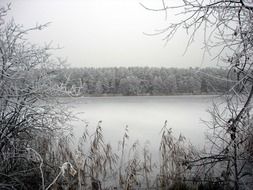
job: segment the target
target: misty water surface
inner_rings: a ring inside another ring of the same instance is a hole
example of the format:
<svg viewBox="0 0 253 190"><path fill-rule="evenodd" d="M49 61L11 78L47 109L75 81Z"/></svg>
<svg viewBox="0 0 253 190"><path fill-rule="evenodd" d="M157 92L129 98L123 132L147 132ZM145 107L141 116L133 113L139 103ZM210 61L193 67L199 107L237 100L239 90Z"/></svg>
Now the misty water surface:
<svg viewBox="0 0 253 190"><path fill-rule="evenodd" d="M139 140L142 145L148 141L151 150L158 150L161 134L160 132L166 120L168 124L168 128L172 128L174 136L177 136L181 133L197 147L202 147L205 141L205 134L206 128L202 120L210 120L210 115L206 112L212 105L213 100L218 99L213 96L147 96L145 97L85 97L66 99L72 107L72 109L75 113L79 113L79 117L87 122L90 133L94 132L95 128L99 121L103 121L101 125L103 130L105 142L113 144L116 147L118 143L123 137L125 127L128 126L130 139L129 143ZM79 121L72 122L74 126L74 134L76 138L80 137L84 128L85 124Z"/></svg>

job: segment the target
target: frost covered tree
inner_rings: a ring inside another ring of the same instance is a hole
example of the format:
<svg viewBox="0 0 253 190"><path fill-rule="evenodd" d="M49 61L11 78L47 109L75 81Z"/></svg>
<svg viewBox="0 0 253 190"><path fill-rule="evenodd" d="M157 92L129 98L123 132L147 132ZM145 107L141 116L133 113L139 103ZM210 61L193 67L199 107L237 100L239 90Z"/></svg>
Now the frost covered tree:
<svg viewBox="0 0 253 190"><path fill-rule="evenodd" d="M248 151L250 142L252 142L252 118L250 110L253 91L252 65L253 61L253 2L248 0L185 0L174 2L163 0L161 9L154 9L143 6L147 9L155 11L163 11L166 16L170 12L175 13L180 16L158 33L164 34L166 40L170 40L181 29L186 30L189 36L188 48L198 34L203 33L204 39L203 44L206 53L212 51L216 52L215 58L220 62L226 63L229 68L228 76L233 73L237 77L234 85L227 91L228 97L226 98L225 109L220 112L218 108L214 106L214 110L210 112L214 120L209 125L213 131L209 139L211 143L211 149L207 154L202 156L194 161L194 166L203 166L204 170L202 177L210 182L217 182L223 185L224 189L247 189L252 187L252 180L248 180L252 174L252 159L253 161L252 153Z"/></svg>
<svg viewBox="0 0 253 190"><path fill-rule="evenodd" d="M97 81L95 87L95 94L100 95L103 93L103 89L102 82L101 81Z"/></svg>
<svg viewBox="0 0 253 190"><path fill-rule="evenodd" d="M119 87L120 85L120 92L125 95L138 95L140 91L140 86L139 88L140 82L140 81L137 77L131 76L129 76L125 78L122 78L120 81Z"/></svg>
<svg viewBox="0 0 253 190"><path fill-rule="evenodd" d="M5 21L0 23L0 189L16 188L17 189L37 189L40 185L44 190L44 179L42 169L43 158L37 148L43 149L42 145L39 140L45 137L49 138L54 136L59 129L62 128L69 117L68 113L56 105L54 101L53 96L57 95L61 89L54 81L56 75L56 71L62 63L52 57L50 52L53 48L48 45L42 47L30 43L27 39L27 34L31 31L41 30L48 25L36 25L35 27L26 29L14 22L14 20L7 22L6 16L10 6L0 8L0 20ZM35 181L26 181L30 178Z"/></svg>

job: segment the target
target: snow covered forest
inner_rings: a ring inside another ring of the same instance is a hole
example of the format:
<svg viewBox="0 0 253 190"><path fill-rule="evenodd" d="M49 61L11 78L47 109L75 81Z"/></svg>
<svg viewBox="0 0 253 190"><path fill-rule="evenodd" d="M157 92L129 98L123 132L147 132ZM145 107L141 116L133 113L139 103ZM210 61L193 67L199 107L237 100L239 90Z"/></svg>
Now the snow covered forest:
<svg viewBox="0 0 253 190"><path fill-rule="evenodd" d="M234 76L230 76L231 82L227 77L227 69L209 68L191 68L187 69L173 68L138 67L115 67L113 68L71 68L59 70L58 75L55 80L57 84L65 88L65 91L71 92L71 94L75 96L104 95L124 95L128 96L135 95L167 95L190 94L217 94L226 92L234 84L233 80Z"/></svg>

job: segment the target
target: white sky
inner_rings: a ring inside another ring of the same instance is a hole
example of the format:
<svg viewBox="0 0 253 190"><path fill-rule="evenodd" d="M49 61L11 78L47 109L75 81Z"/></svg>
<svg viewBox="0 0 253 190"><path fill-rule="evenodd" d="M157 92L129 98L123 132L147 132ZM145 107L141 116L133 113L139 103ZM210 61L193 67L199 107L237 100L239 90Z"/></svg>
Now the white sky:
<svg viewBox="0 0 253 190"><path fill-rule="evenodd" d="M157 29L165 28L170 20L165 21L164 17L164 13L148 11L139 5L140 2L150 7L157 8L161 8L162 4L161 0L1 0L1 6L8 2L12 3L11 10L9 15L15 19L16 23L22 24L26 27L31 27L38 23L52 22L48 28L42 31L30 33L29 38L34 42L42 44L52 41L54 45L59 45L64 48L56 51L55 55L67 58L69 66L78 67L98 67L131 66L146 66L169 67L195 67L215 65L213 61L210 65L210 60L206 59L202 65L202 42L203 37L199 37L196 41L190 48L185 55L183 55L187 42L188 37L184 31L178 32L174 39L165 46L165 42L162 39L165 35L153 36L147 36L142 33L152 33Z"/></svg>

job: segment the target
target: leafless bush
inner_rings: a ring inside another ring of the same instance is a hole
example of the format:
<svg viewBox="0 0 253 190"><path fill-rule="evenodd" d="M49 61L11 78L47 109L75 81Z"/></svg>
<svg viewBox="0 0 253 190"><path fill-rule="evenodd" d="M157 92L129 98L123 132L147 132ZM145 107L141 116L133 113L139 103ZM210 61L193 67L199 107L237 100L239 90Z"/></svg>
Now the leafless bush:
<svg viewBox="0 0 253 190"><path fill-rule="evenodd" d="M49 24L39 25L26 29L12 21L0 23L0 117L0 180L0 188L11 189L29 189L40 188L45 189L45 185L43 169L46 162L45 157L49 148L47 146L51 143L45 141L53 137L58 130L62 128L69 119L71 117L69 113L58 106L53 97L61 90L54 82L56 75L55 71L60 68L62 63L52 57L50 52L53 48L48 45L42 47L32 44L26 39L26 35L31 31L42 30ZM10 4L9 6L0 8L0 18L3 22L7 13L10 8ZM38 146L45 146L40 148L42 152L38 152L35 141L43 143ZM29 181L29 177L36 180ZM38 139L45 139L43 142Z"/></svg>

